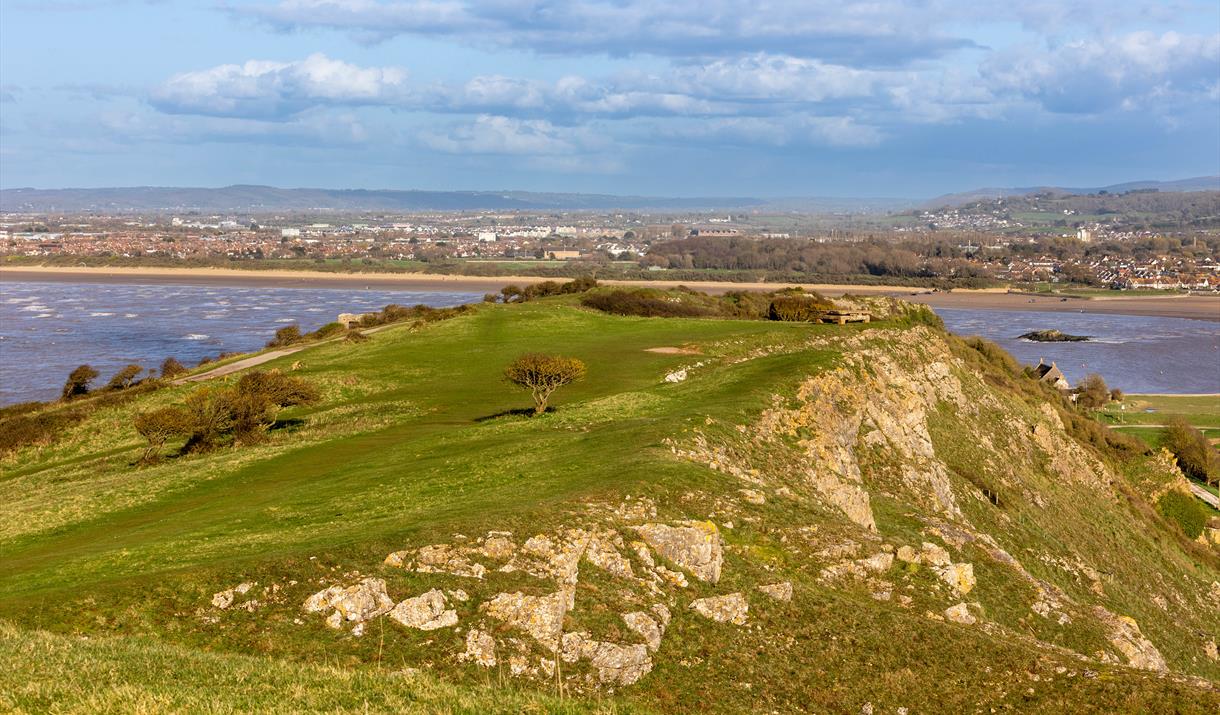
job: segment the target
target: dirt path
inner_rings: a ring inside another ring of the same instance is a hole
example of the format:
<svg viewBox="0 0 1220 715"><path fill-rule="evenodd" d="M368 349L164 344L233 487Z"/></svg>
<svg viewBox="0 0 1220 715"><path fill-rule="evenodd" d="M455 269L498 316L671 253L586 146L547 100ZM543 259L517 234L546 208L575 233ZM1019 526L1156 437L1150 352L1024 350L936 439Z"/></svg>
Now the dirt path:
<svg viewBox="0 0 1220 715"><path fill-rule="evenodd" d="M249 357L197 374L174 380L172 384L178 385L193 382L197 382L227 375L244 369L262 364L297 352L318 343L314 343L275 350Z"/></svg>
<svg viewBox="0 0 1220 715"><path fill-rule="evenodd" d="M1220 510L1220 498L1197 484L1191 483L1190 488L1193 494L1198 498L1208 504L1215 509Z"/></svg>

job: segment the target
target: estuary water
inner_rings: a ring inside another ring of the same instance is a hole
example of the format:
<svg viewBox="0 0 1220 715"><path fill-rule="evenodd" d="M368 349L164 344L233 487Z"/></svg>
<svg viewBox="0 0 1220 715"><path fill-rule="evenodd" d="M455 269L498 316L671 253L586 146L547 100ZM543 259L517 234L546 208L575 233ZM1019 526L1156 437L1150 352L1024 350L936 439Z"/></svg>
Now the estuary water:
<svg viewBox="0 0 1220 715"><path fill-rule="evenodd" d="M115 371L132 362L153 369L171 355L189 367L223 352L246 352L262 348L277 329L295 323L308 332L332 321L342 312L360 313L379 309L388 304L448 306L480 300L481 294L454 292L296 288L182 286L178 285L128 285L73 283L0 282L0 405L56 398L69 371L86 362L102 373L95 384L103 384Z"/></svg>
<svg viewBox="0 0 1220 715"><path fill-rule="evenodd" d="M306 332L334 320L338 313L376 310L388 304L447 306L480 300L481 294L461 292L300 288L19 282L0 282L0 405L56 398L67 374L76 366L88 362L101 372L100 383L129 362L151 369L169 355L190 366L222 352L244 352L262 348L277 328L296 323ZM956 309L939 309L948 329L962 335L980 335L1001 345L1023 363L1054 360L1074 384L1090 372L1100 373L1109 384L1128 392L1185 393L1220 393L1220 323L1176 318L1088 314ZM1085 343L1035 343L1018 339L1022 333L1048 328L1094 337Z"/></svg>
<svg viewBox="0 0 1220 715"><path fill-rule="evenodd" d="M1055 362L1074 385L1090 373L1100 373L1109 385L1130 393L1220 393L1220 322L1175 318L1095 314L954 309L937 309L949 330L960 335L977 335L997 343L1024 364L1036 364L1042 359ZM1019 335L1043 329L1057 329L1067 334L1091 336L1088 342L1045 343L1019 339Z"/></svg>

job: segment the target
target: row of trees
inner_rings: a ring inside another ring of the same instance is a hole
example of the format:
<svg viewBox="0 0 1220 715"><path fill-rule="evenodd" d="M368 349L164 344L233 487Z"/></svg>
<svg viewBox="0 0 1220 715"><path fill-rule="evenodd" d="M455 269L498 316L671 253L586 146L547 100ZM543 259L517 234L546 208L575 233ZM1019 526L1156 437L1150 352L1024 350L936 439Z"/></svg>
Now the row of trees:
<svg viewBox="0 0 1220 715"><path fill-rule="evenodd" d="M83 364L71 371L62 389L61 398L66 401L84 396L94 391L92 383L100 376L100 372L88 364ZM139 376L146 371L138 364L129 364L116 372L101 390L108 391L121 391L156 378L158 372L155 368L148 370L142 380ZM161 363L160 374L163 379L170 379L186 372L186 368L176 358L170 357Z"/></svg>

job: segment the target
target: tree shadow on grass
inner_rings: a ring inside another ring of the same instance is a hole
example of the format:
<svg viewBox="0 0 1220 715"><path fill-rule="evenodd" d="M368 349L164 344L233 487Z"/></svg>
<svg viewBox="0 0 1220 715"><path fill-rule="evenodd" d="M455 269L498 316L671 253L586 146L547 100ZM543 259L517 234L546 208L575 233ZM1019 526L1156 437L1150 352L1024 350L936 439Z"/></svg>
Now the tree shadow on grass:
<svg viewBox="0 0 1220 715"><path fill-rule="evenodd" d="M533 417L536 414L532 408L518 408L503 411L490 415L475 418L474 421L480 423L490 421L504 417L513 416ZM556 411L556 407L547 407L544 413L552 413Z"/></svg>

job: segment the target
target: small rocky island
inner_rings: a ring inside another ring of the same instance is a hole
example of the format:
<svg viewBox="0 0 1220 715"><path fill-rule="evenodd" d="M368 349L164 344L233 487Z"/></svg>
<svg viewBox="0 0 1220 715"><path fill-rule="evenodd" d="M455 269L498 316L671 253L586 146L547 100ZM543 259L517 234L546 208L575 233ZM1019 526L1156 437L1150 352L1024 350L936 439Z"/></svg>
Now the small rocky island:
<svg viewBox="0 0 1220 715"><path fill-rule="evenodd" d="M1041 330L1026 333L1019 336L1019 338L1038 342L1084 342L1090 340L1090 336L1083 336L1067 334L1055 329Z"/></svg>

